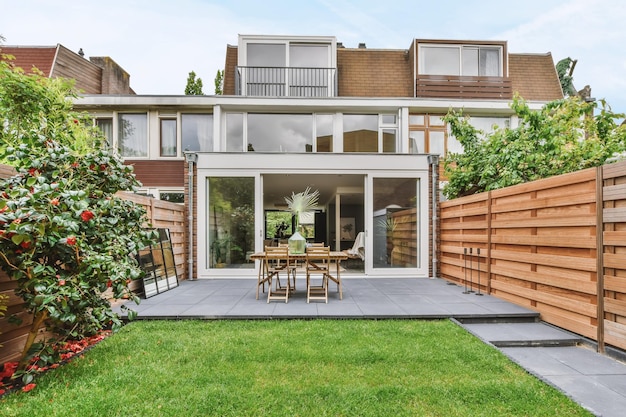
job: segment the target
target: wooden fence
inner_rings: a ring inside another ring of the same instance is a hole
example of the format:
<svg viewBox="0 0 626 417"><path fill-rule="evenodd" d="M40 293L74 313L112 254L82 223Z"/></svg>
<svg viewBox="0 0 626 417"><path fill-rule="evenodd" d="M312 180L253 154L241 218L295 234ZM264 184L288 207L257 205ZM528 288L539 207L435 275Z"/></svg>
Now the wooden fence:
<svg viewBox="0 0 626 417"><path fill-rule="evenodd" d="M15 294L16 283L9 278L4 272L0 270L0 293L9 297L8 308L4 317L0 317L0 364L19 358L32 322L32 316L25 312L22 299ZM184 279L187 266L185 248L186 235L184 206L130 193L119 193L118 196L144 206L147 212L148 218L153 227L169 228L175 259L177 274L180 279ZM9 177L14 174L14 169L0 164L0 179ZM10 323L8 319L12 314L23 320L20 325Z"/></svg>
<svg viewBox="0 0 626 417"><path fill-rule="evenodd" d="M605 343L621 349L626 349L626 163L617 163L440 203L440 261L442 277L463 285L472 277L475 290L478 276L482 276L481 291L485 292L539 312L543 320L596 341L600 351L604 351Z"/></svg>

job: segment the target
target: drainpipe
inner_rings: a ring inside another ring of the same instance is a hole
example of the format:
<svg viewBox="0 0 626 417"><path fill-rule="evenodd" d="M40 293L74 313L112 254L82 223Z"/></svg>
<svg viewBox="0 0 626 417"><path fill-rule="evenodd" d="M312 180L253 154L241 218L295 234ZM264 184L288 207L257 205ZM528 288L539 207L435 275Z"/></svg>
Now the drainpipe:
<svg viewBox="0 0 626 417"><path fill-rule="evenodd" d="M184 153L188 166L188 230L189 238L188 245L189 249L188 254L188 280L193 280L193 206L194 170L194 165L197 161L198 157L197 153L185 151Z"/></svg>
<svg viewBox="0 0 626 417"><path fill-rule="evenodd" d="M432 174L432 235L432 266L433 276L430 278L435 278L437 273L437 267L438 263L437 254L437 229L438 219L437 210L438 188L438 177L439 155L428 155L428 162L431 166Z"/></svg>

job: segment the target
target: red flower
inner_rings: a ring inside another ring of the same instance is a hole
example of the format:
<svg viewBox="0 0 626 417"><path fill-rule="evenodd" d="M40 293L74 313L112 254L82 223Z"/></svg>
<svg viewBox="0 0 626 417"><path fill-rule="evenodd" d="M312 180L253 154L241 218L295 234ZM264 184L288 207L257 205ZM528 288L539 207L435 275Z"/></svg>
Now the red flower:
<svg viewBox="0 0 626 417"><path fill-rule="evenodd" d="M94 215L91 211L87 210L85 210L80 215L82 220L86 222L90 220L94 217Z"/></svg>
<svg viewBox="0 0 626 417"><path fill-rule="evenodd" d="M31 176L34 176L38 174L39 173L38 169L34 168L30 168L28 171Z"/></svg>
<svg viewBox="0 0 626 417"><path fill-rule="evenodd" d="M64 286L66 283L67 282L63 279L60 279L58 282L58 283L60 286Z"/></svg>
<svg viewBox="0 0 626 417"><path fill-rule="evenodd" d="M28 392L35 388L36 386L36 384L32 383L25 385L22 389L23 392Z"/></svg>
<svg viewBox="0 0 626 417"><path fill-rule="evenodd" d="M50 203L51 204L55 206L58 206L59 205L59 201L58 198L55 198L51 200Z"/></svg>
<svg viewBox="0 0 626 417"><path fill-rule="evenodd" d="M15 218L17 219L14 219L12 223L19 224L21 223L21 219L19 218Z"/></svg>
<svg viewBox="0 0 626 417"><path fill-rule="evenodd" d="M30 241L24 241L19 245L24 249L28 249L30 247L31 243Z"/></svg>
<svg viewBox="0 0 626 417"><path fill-rule="evenodd" d="M71 246L75 245L77 241L77 240L75 236L70 236L66 238L66 243Z"/></svg>
<svg viewBox="0 0 626 417"><path fill-rule="evenodd" d="M74 124L78 124L80 122L76 119L73 120Z"/></svg>
<svg viewBox="0 0 626 417"><path fill-rule="evenodd" d="M112 285L112 281L110 280L108 280L106 284L106 285L109 289Z"/></svg>
<svg viewBox="0 0 626 417"><path fill-rule="evenodd" d="M106 164L102 164L101 163L100 168L101 171L105 171L107 167Z"/></svg>

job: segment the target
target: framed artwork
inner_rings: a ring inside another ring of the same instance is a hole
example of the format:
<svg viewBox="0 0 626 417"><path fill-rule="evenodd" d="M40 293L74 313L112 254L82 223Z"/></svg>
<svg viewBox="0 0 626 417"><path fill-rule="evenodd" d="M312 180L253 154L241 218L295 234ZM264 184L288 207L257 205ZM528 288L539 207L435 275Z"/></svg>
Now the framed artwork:
<svg viewBox="0 0 626 417"><path fill-rule="evenodd" d="M340 218L340 240L345 241L352 241L356 238L356 233L355 218Z"/></svg>

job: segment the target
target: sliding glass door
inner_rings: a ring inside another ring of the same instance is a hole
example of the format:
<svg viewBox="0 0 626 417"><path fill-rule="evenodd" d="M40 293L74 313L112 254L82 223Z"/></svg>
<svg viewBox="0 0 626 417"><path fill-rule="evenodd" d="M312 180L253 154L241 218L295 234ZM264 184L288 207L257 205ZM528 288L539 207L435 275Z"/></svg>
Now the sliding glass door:
<svg viewBox="0 0 626 417"><path fill-rule="evenodd" d="M372 261L370 265L373 270L379 270L387 268L396 270L401 269L415 269L420 268L420 239L419 210L420 182L419 178L376 177L371 179L372 200Z"/></svg>

